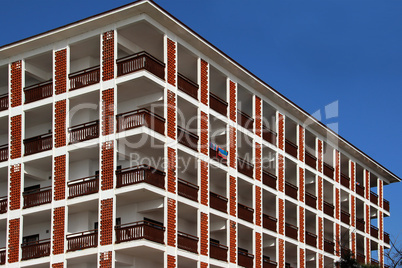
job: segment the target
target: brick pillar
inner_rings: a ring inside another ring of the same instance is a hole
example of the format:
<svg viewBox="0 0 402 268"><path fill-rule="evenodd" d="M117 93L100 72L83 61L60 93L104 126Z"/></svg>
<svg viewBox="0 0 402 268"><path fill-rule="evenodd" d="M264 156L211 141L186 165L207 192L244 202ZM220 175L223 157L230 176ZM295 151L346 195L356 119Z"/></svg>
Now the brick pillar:
<svg viewBox="0 0 402 268"><path fill-rule="evenodd" d="M209 154L209 128L208 117L209 117L207 113L201 111L200 124L200 152L205 155L208 156Z"/></svg>
<svg viewBox="0 0 402 268"><path fill-rule="evenodd" d="M202 205L208 206L209 202L208 203L209 195L209 189L208 180L209 176L208 171L209 167L208 162L207 162L200 160L201 179L200 196L201 201L200 199Z"/></svg>
<svg viewBox="0 0 402 268"><path fill-rule="evenodd" d="M176 96L174 92L173 91L167 90L167 136L172 139L176 141Z"/></svg>
<svg viewBox="0 0 402 268"><path fill-rule="evenodd" d="M285 204L283 199L279 198L278 199L278 233L282 235L285 235Z"/></svg>
<svg viewBox="0 0 402 268"><path fill-rule="evenodd" d="M171 255L167 255L167 268L175 268L176 266L176 257Z"/></svg>
<svg viewBox="0 0 402 268"><path fill-rule="evenodd" d="M368 234L370 234L370 206L367 204L365 204L365 224L366 230L364 231Z"/></svg>
<svg viewBox="0 0 402 268"><path fill-rule="evenodd" d="M285 266L285 244L284 240L279 238L278 241L278 267L280 268L284 268Z"/></svg>
<svg viewBox="0 0 402 268"><path fill-rule="evenodd" d="M299 242L304 243L305 243L305 212L304 207L300 206L299 207Z"/></svg>
<svg viewBox="0 0 402 268"><path fill-rule="evenodd" d="M103 33L102 38L102 80L105 81L109 80L114 78L114 61L115 63L114 56L114 30L112 30L107 32Z"/></svg>
<svg viewBox="0 0 402 268"><path fill-rule="evenodd" d="M371 261L371 251L370 238L367 237L366 240L366 263L370 263ZM369 223L368 225L370 225Z"/></svg>
<svg viewBox="0 0 402 268"><path fill-rule="evenodd" d="M384 267L384 247L380 245L379 248L378 253L379 257L380 267Z"/></svg>
<svg viewBox="0 0 402 268"><path fill-rule="evenodd" d="M66 110L67 112L66 104L66 100L56 101L54 108L54 116L55 114L54 121L54 139L55 147L58 148L65 146L66 146Z"/></svg>
<svg viewBox="0 0 402 268"><path fill-rule="evenodd" d="M356 227L356 197L354 195L350 195L351 205L350 209L351 225L352 227Z"/></svg>
<svg viewBox="0 0 402 268"><path fill-rule="evenodd" d="M53 214L53 244L52 242L53 248L53 255L62 254L64 253L64 248L65 226L65 208L64 206L62 207L58 207L54 209Z"/></svg>
<svg viewBox="0 0 402 268"><path fill-rule="evenodd" d="M12 159L16 159L21 157L22 146L22 117L21 115L17 115L12 117L11 118L11 122L10 131L11 135L10 140L11 140L10 149L10 158Z"/></svg>
<svg viewBox="0 0 402 268"><path fill-rule="evenodd" d="M305 173L303 168L299 167L299 201L304 202L305 196Z"/></svg>
<svg viewBox="0 0 402 268"><path fill-rule="evenodd" d="M318 231L317 229L318 235L318 244L317 246L319 250L323 250L324 236L323 219L322 217L318 217Z"/></svg>
<svg viewBox="0 0 402 268"><path fill-rule="evenodd" d="M102 135L104 136L109 135L114 133L114 124L115 126L114 120L115 116L114 115L114 90L115 89L112 88L102 91Z"/></svg>
<svg viewBox="0 0 402 268"><path fill-rule="evenodd" d="M168 246L176 247L176 200L171 198L168 198L167 209L167 221L168 219L167 226L167 242Z"/></svg>
<svg viewBox="0 0 402 268"><path fill-rule="evenodd" d="M304 248L300 248L299 251L299 268L304 268L305 266L305 250Z"/></svg>
<svg viewBox="0 0 402 268"><path fill-rule="evenodd" d="M323 255L319 253L318 254L318 267L324 267L324 262Z"/></svg>
<svg viewBox="0 0 402 268"><path fill-rule="evenodd" d="M230 254L230 263L235 263L236 265L237 255L237 229L236 222L235 222L231 220L230 223L229 238L230 236L229 256Z"/></svg>
<svg viewBox="0 0 402 268"><path fill-rule="evenodd" d="M384 240L384 236L383 219L383 213L384 212L380 211L378 213L378 226L379 232L378 230L379 234L379 240L383 241Z"/></svg>
<svg viewBox="0 0 402 268"><path fill-rule="evenodd" d="M318 179L318 188L317 205L317 209L321 211L323 210L323 178L319 176Z"/></svg>
<svg viewBox="0 0 402 268"><path fill-rule="evenodd" d="M229 119L233 121L234 122L238 122L236 121L237 115L237 84L231 81L229 83Z"/></svg>
<svg viewBox="0 0 402 268"><path fill-rule="evenodd" d="M101 190L104 191L113 189L114 166L114 145L113 141L107 141L102 144L101 159Z"/></svg>
<svg viewBox="0 0 402 268"><path fill-rule="evenodd" d="M174 194L176 193L176 150L172 148L169 147L167 148L168 152L168 156L167 175L167 187L168 191Z"/></svg>
<svg viewBox="0 0 402 268"><path fill-rule="evenodd" d="M200 262L200 268L208 268L208 266L209 268L208 263Z"/></svg>
<svg viewBox="0 0 402 268"><path fill-rule="evenodd" d="M100 245L104 246L112 244L113 230L113 198L111 198L107 199L101 200L100 223Z"/></svg>
<svg viewBox="0 0 402 268"><path fill-rule="evenodd" d="M298 153L298 159L303 162L305 161L305 131L304 129L300 124L298 130L299 131L298 148L299 148Z"/></svg>
<svg viewBox="0 0 402 268"><path fill-rule="evenodd" d="M341 176L340 167L340 155L339 151L335 150L335 181L339 183L340 181L340 174Z"/></svg>
<svg viewBox="0 0 402 268"><path fill-rule="evenodd" d="M61 156L54 157L54 199L55 201L62 200L66 198L65 193L66 188L65 184L66 180L66 155L59 155Z"/></svg>
<svg viewBox="0 0 402 268"><path fill-rule="evenodd" d="M353 232L351 234L351 241L352 245L351 249L354 256L356 256L356 234L357 233Z"/></svg>
<svg viewBox="0 0 402 268"><path fill-rule="evenodd" d="M340 229L340 225L337 223L335 223L335 250L336 254L335 255L339 257L340 257L341 253L340 246L341 236Z"/></svg>
<svg viewBox="0 0 402 268"><path fill-rule="evenodd" d="M230 177L230 181L229 194L230 198L229 201L230 215L236 217L237 213L237 182L235 177L231 176Z"/></svg>
<svg viewBox="0 0 402 268"><path fill-rule="evenodd" d="M350 187L351 191L355 192L356 190L356 167L355 162L351 161L350 162L350 181L351 185Z"/></svg>
<svg viewBox="0 0 402 268"><path fill-rule="evenodd" d="M255 232L255 267L258 268L262 268L262 234L258 232Z"/></svg>
<svg viewBox="0 0 402 268"><path fill-rule="evenodd" d="M208 214L204 213L201 212L201 216L200 231L200 251L201 255L208 256L209 248L209 227L208 229L209 223Z"/></svg>
<svg viewBox="0 0 402 268"><path fill-rule="evenodd" d="M255 143L255 179L258 181L262 181L262 145L256 142Z"/></svg>
<svg viewBox="0 0 402 268"><path fill-rule="evenodd" d="M322 141L318 139L317 142L317 168L318 172L322 173L323 171L323 143Z"/></svg>
<svg viewBox="0 0 402 268"><path fill-rule="evenodd" d="M201 59L200 62L200 99L201 103L207 106L209 105L209 65L206 61Z"/></svg>
<svg viewBox="0 0 402 268"><path fill-rule="evenodd" d="M18 164L10 166L10 187L9 206L10 210L17 210L21 208L21 164Z"/></svg>
<svg viewBox="0 0 402 268"><path fill-rule="evenodd" d="M167 82L173 86L176 86L176 73L177 75L176 66L176 58L177 60L176 53L176 42L168 38L167 39Z"/></svg>
<svg viewBox="0 0 402 268"><path fill-rule="evenodd" d="M64 263L62 262L60 263L54 263L52 264L52 268L63 268L64 267Z"/></svg>
<svg viewBox="0 0 402 268"><path fill-rule="evenodd" d="M18 217L17 219L13 219L9 220L8 241L8 263L14 263L19 261L19 257L20 239L19 234L20 236L20 220Z"/></svg>
<svg viewBox="0 0 402 268"><path fill-rule="evenodd" d="M102 268L112 268L112 265L113 255L112 251L106 251L108 252L104 252L100 253L99 263L99 267Z"/></svg>
<svg viewBox="0 0 402 268"><path fill-rule="evenodd" d="M283 114L278 113L278 148L282 150L284 150L285 144L285 118Z"/></svg>
<svg viewBox="0 0 402 268"><path fill-rule="evenodd" d="M366 169L364 173L365 175L365 198L368 200L370 200L370 172L367 170Z"/></svg>
<svg viewBox="0 0 402 268"><path fill-rule="evenodd" d="M377 183L378 187L377 186L378 193L377 191L378 195L378 204L380 208L383 208L383 180L379 179L378 179Z"/></svg>
<svg viewBox="0 0 402 268"><path fill-rule="evenodd" d="M67 52L66 48L61 50L55 52L55 91L56 95L64 93L67 91Z"/></svg>
<svg viewBox="0 0 402 268"><path fill-rule="evenodd" d="M254 96L255 102L255 116L254 114L255 121L255 134L259 137L263 136L262 135L262 117L263 119L262 112L262 103L261 99L257 96Z"/></svg>
<svg viewBox="0 0 402 268"><path fill-rule="evenodd" d="M285 162L284 157L282 154L278 154L278 191L283 192L284 192L285 188Z"/></svg>
<svg viewBox="0 0 402 268"><path fill-rule="evenodd" d="M340 218L340 214L341 210L340 203L340 190L339 188L335 188L335 217L338 221Z"/></svg>
<svg viewBox="0 0 402 268"><path fill-rule="evenodd" d="M229 129L229 155L230 167L232 168L236 168L237 164L237 135L236 130L234 127L230 126Z"/></svg>
<svg viewBox="0 0 402 268"><path fill-rule="evenodd" d="M11 64L11 98L10 96L11 103L11 107L16 107L21 105L22 103L22 61L16 61Z"/></svg>

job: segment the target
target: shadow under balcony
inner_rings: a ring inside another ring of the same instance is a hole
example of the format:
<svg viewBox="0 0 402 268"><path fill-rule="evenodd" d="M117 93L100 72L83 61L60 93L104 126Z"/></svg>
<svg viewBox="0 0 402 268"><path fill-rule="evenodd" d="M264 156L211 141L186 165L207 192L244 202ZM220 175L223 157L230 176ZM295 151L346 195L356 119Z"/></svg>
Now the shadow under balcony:
<svg viewBox="0 0 402 268"><path fill-rule="evenodd" d="M39 189L30 190L30 191L23 192L23 208L28 208L41 205L44 204L51 203L52 199L52 188L53 187L49 186L48 187L44 187Z"/></svg>
<svg viewBox="0 0 402 268"><path fill-rule="evenodd" d="M94 120L96 121L93 121L81 124L71 127L68 129L69 135L69 140L70 138L69 144L72 144L89 140L100 137L99 136L99 120Z"/></svg>
<svg viewBox="0 0 402 268"><path fill-rule="evenodd" d="M6 196L2 197L0 197L0 214L3 214L7 212L8 208L8 197Z"/></svg>
<svg viewBox="0 0 402 268"><path fill-rule="evenodd" d="M199 137L193 133L179 126L177 126L177 136L179 143L195 151L198 151L198 143Z"/></svg>
<svg viewBox="0 0 402 268"><path fill-rule="evenodd" d="M95 176L91 176L74 180L70 181L67 183L69 191L69 195L68 198L73 198L87 195L91 194L96 193L99 191L99 176L97 175L93 175Z"/></svg>
<svg viewBox="0 0 402 268"><path fill-rule="evenodd" d="M5 94L0 95L0 111L3 111L8 109L9 105L9 94L7 93Z"/></svg>
<svg viewBox="0 0 402 268"><path fill-rule="evenodd" d="M119 188L125 186L131 185L144 182L162 189L165 189L165 172L163 172L147 165L138 165L140 166L131 167L123 169L116 170L116 187Z"/></svg>
<svg viewBox="0 0 402 268"><path fill-rule="evenodd" d="M138 53L122 58L116 60L117 68L117 76L120 76L142 70L145 70L155 75L164 81L165 73L165 64L145 51L143 51Z"/></svg>
<svg viewBox="0 0 402 268"><path fill-rule="evenodd" d="M136 110L116 115L117 127L117 132L120 132L144 126L149 128L163 135L165 131L165 119L162 117L153 113L146 109L139 109Z"/></svg>
<svg viewBox="0 0 402 268"><path fill-rule="evenodd" d="M177 74L178 82L178 89L186 93L193 98L198 100L198 91L199 87L198 84L190 80L190 79L179 73Z"/></svg>
<svg viewBox="0 0 402 268"><path fill-rule="evenodd" d="M277 219L273 217L266 214L263 214L263 227L274 232L277 232Z"/></svg>
<svg viewBox="0 0 402 268"><path fill-rule="evenodd" d="M254 255L249 253L245 250L238 248L238 265L244 267L248 268L252 268L253 266Z"/></svg>
<svg viewBox="0 0 402 268"><path fill-rule="evenodd" d="M81 232L70 234L66 236L67 244L67 251L73 251L85 249L95 247L97 247L98 243L98 230L96 230L98 229Z"/></svg>
<svg viewBox="0 0 402 268"><path fill-rule="evenodd" d="M178 248L181 249L189 251L197 254L198 252L197 247L198 249L198 237L182 232L178 231L178 235L177 233L178 239Z"/></svg>
<svg viewBox="0 0 402 268"><path fill-rule="evenodd" d="M0 162L3 162L8 160L9 151L9 147L8 144L5 144L0 146Z"/></svg>
<svg viewBox="0 0 402 268"><path fill-rule="evenodd" d="M221 244L210 241L210 257L215 259L227 262L227 255L228 247Z"/></svg>
<svg viewBox="0 0 402 268"><path fill-rule="evenodd" d="M276 189L276 187L277 177L271 173L265 170L263 170L263 184L274 189Z"/></svg>
<svg viewBox="0 0 402 268"><path fill-rule="evenodd" d="M254 209L242 204L238 203L238 216L239 218L249 222L252 223L253 223L254 211Z"/></svg>
<svg viewBox="0 0 402 268"><path fill-rule="evenodd" d="M277 266L277 262L270 260L271 259L267 256L263 256L263 268L276 268Z"/></svg>
<svg viewBox="0 0 402 268"><path fill-rule="evenodd" d="M199 188L198 186L187 181L182 179L178 178L178 193L179 195L187 198L196 202L198 202L198 194Z"/></svg>
<svg viewBox="0 0 402 268"><path fill-rule="evenodd" d="M164 237L165 227L161 225L145 220L136 222L119 225L115 226L116 243L118 243L136 240L144 239L152 241L158 243L164 244Z"/></svg>
<svg viewBox="0 0 402 268"><path fill-rule="evenodd" d="M285 139L285 152L294 157L297 158L298 150L298 146L289 140L287 139Z"/></svg>
<svg viewBox="0 0 402 268"><path fill-rule="evenodd" d="M49 81L48 81L37 84L27 87L24 88L25 100L25 104L29 103L43 99L50 97L53 95L53 81L51 80Z"/></svg>
<svg viewBox="0 0 402 268"><path fill-rule="evenodd" d="M238 171L244 175L245 175L252 178L254 173L254 165L247 161L239 157L238 156L237 163L238 167Z"/></svg>
<svg viewBox="0 0 402 268"><path fill-rule="evenodd" d="M25 156L45 151L53 149L52 148L52 133L47 133L42 135L26 139L25 138L23 142L24 144L24 154Z"/></svg>
<svg viewBox="0 0 402 268"><path fill-rule="evenodd" d="M210 207L222 212L227 213L227 207L228 199L225 197L215 193L211 192L210 193Z"/></svg>
<svg viewBox="0 0 402 268"><path fill-rule="evenodd" d="M50 239L45 239L43 240L35 241L22 244L21 247L22 255L21 260L25 260L38 258L48 256L50 255Z"/></svg>
<svg viewBox="0 0 402 268"><path fill-rule="evenodd" d="M94 66L96 67L92 67L70 74L69 73L70 86L70 90L73 90L99 83L100 79L100 67L98 66Z"/></svg>
<svg viewBox="0 0 402 268"><path fill-rule="evenodd" d="M227 116L227 111L228 103L216 95L210 92L210 108L214 110L220 114Z"/></svg>

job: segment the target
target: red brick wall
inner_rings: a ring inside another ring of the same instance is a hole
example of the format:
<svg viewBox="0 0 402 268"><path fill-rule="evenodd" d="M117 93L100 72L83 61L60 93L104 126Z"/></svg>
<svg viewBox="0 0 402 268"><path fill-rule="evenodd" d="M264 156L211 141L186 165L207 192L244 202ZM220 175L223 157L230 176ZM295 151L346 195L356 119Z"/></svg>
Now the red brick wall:
<svg viewBox="0 0 402 268"><path fill-rule="evenodd" d="M208 83L209 79L208 74L208 69L209 67L207 62L201 59L200 82L201 97L200 99L202 104L208 105L209 94L208 89Z"/></svg>
<svg viewBox="0 0 402 268"><path fill-rule="evenodd" d="M299 167L299 201L304 202L304 198L305 192L304 194L305 188L304 190L305 185L304 170L303 168Z"/></svg>
<svg viewBox="0 0 402 268"><path fill-rule="evenodd" d="M318 265L319 263L318 267L324 267L324 263L323 256L322 254L318 253Z"/></svg>
<svg viewBox="0 0 402 268"><path fill-rule="evenodd" d="M303 207L299 206L299 240L301 243L305 243L305 223L304 225L305 219L305 212Z"/></svg>
<svg viewBox="0 0 402 268"><path fill-rule="evenodd" d="M279 154L278 155L278 191L283 192L284 192L285 182L285 170L284 163L285 165L284 156L280 154Z"/></svg>
<svg viewBox="0 0 402 268"><path fill-rule="evenodd" d="M104 252L100 253L99 267L102 268L112 268L112 262L113 256L112 251L107 251L109 252Z"/></svg>
<svg viewBox="0 0 402 268"><path fill-rule="evenodd" d="M107 90L102 91L102 135L106 135L113 134L114 132L114 89L112 88Z"/></svg>
<svg viewBox="0 0 402 268"><path fill-rule="evenodd" d="M255 143L255 178L257 181L261 181L262 175L262 162L261 157L262 159L262 153L261 144L257 143Z"/></svg>
<svg viewBox="0 0 402 268"><path fill-rule="evenodd" d="M103 33L102 39L103 43L102 56L102 75L103 81L106 81L114 78L114 31L112 30L107 32Z"/></svg>
<svg viewBox="0 0 402 268"><path fill-rule="evenodd" d="M255 96L255 132L257 136L261 137L262 127L262 107L261 103L262 103L261 99L257 96Z"/></svg>
<svg viewBox="0 0 402 268"><path fill-rule="evenodd" d="M318 210L322 211L323 207L323 179L322 177L318 177L318 191L317 202L317 206Z"/></svg>
<svg viewBox="0 0 402 268"><path fill-rule="evenodd" d="M11 138L10 155L11 159L15 159L21 157L21 146L22 142L21 139L22 123L22 119L21 115L16 115L11 118Z"/></svg>
<svg viewBox="0 0 402 268"><path fill-rule="evenodd" d="M278 239L278 258L279 256L278 263L278 267L280 268L284 268L285 266L285 244L283 239Z"/></svg>
<svg viewBox="0 0 402 268"><path fill-rule="evenodd" d="M337 222L335 225L335 248L336 256L340 256L340 245L341 237L340 230L340 226Z"/></svg>
<svg viewBox="0 0 402 268"><path fill-rule="evenodd" d="M202 205L208 206L209 189L208 182L208 167L209 169L208 162L206 162L201 160L200 162L201 174L201 187L200 192L201 200L200 200Z"/></svg>
<svg viewBox="0 0 402 268"><path fill-rule="evenodd" d="M65 225L65 207L59 207L54 209L53 218L53 254L55 255L64 253L64 239L65 233L64 235Z"/></svg>
<svg viewBox="0 0 402 268"><path fill-rule="evenodd" d="M278 148L282 150L284 150L285 136L285 119L283 115L279 113L278 114Z"/></svg>
<svg viewBox="0 0 402 268"><path fill-rule="evenodd" d="M167 136L175 140L176 138L176 98L175 93L169 90L167 90L167 106L168 104L167 111Z"/></svg>
<svg viewBox="0 0 402 268"><path fill-rule="evenodd" d="M66 49L64 49L55 52L55 90L56 94L61 94L66 92L67 88L67 54Z"/></svg>
<svg viewBox="0 0 402 268"><path fill-rule="evenodd" d="M22 65L21 61L16 61L11 64L11 107L16 107L21 105L22 103Z"/></svg>
<svg viewBox="0 0 402 268"><path fill-rule="evenodd" d="M11 263L18 262L19 260L19 250L20 244L19 246L20 223L20 219L13 219L9 220L8 243L8 262Z"/></svg>
<svg viewBox="0 0 402 268"><path fill-rule="evenodd" d="M175 86L176 86L176 43L170 39L168 37L167 42L167 82L172 85Z"/></svg>
<svg viewBox="0 0 402 268"><path fill-rule="evenodd" d="M113 221L113 198L109 198L111 199L107 199L101 200L100 231L100 245L105 246L103 245L108 245L112 244Z"/></svg>
<svg viewBox="0 0 402 268"><path fill-rule="evenodd" d="M53 263L52 266L52 268L63 268L64 267L64 263Z"/></svg>
<svg viewBox="0 0 402 268"><path fill-rule="evenodd" d="M351 249L354 255L356 252L356 233L352 232L351 235L351 237L352 249Z"/></svg>
<svg viewBox="0 0 402 268"><path fill-rule="evenodd" d="M339 151L335 151L335 181L339 183L340 181L340 155Z"/></svg>
<svg viewBox="0 0 402 268"><path fill-rule="evenodd" d="M237 257L237 233L236 224L235 222L231 220L230 223L230 230L229 234L230 238L230 247L229 252L230 258L229 258L231 263L236 263Z"/></svg>
<svg viewBox="0 0 402 268"><path fill-rule="evenodd" d="M168 181L167 183L168 191L172 193L176 193L176 150L172 148L168 147L168 158L167 177Z"/></svg>
<svg viewBox="0 0 402 268"><path fill-rule="evenodd" d="M317 147L317 158L318 160L317 165L318 163L317 169L319 172L323 172L323 142L320 140L318 140Z"/></svg>
<svg viewBox="0 0 402 268"><path fill-rule="evenodd" d="M230 211L230 215L236 217L237 205L237 185L236 178L232 176L230 176L230 189L229 187L230 193L229 203Z"/></svg>
<svg viewBox="0 0 402 268"><path fill-rule="evenodd" d="M65 199L65 190L66 188L65 183L66 177L65 179L66 169L66 155L62 155L54 158L54 200L60 200Z"/></svg>
<svg viewBox="0 0 402 268"><path fill-rule="evenodd" d="M257 186L255 186L255 223L257 226L261 226L262 208L262 194L261 187Z"/></svg>
<svg viewBox="0 0 402 268"><path fill-rule="evenodd" d="M208 156L209 150L209 142L208 135L209 137L208 120L208 114L205 113L201 111L201 115L200 122L201 126L200 133L200 143L201 153Z"/></svg>
<svg viewBox="0 0 402 268"><path fill-rule="evenodd" d="M384 230L383 227L383 212L379 211L378 214L378 225L379 233L378 231L379 235L379 240L384 240L383 235Z"/></svg>
<svg viewBox="0 0 402 268"><path fill-rule="evenodd" d="M379 248L379 255L380 257L379 256L380 267L384 267L384 250L383 246L380 245Z"/></svg>
<svg viewBox="0 0 402 268"><path fill-rule="evenodd" d="M169 198L168 197L167 218L168 221L167 226L167 244L170 246L175 247L176 245L176 200Z"/></svg>
<svg viewBox="0 0 402 268"><path fill-rule="evenodd" d="M350 161L350 178L351 184L350 189L353 191L355 191L356 185L356 176L355 163L352 161Z"/></svg>
<svg viewBox="0 0 402 268"><path fill-rule="evenodd" d="M62 100L55 103L55 131L54 135L55 143L55 147L57 148L61 147L66 146L66 100Z"/></svg>
<svg viewBox="0 0 402 268"><path fill-rule="evenodd" d="M350 196L351 200L350 214L351 226L355 227L356 225L355 220L357 219L355 219L356 203L356 197L352 195Z"/></svg>
<svg viewBox="0 0 402 268"><path fill-rule="evenodd" d="M366 208L365 223L366 231L367 234L370 234L370 223L369 225L370 221L370 206L366 204L365 206Z"/></svg>
<svg viewBox="0 0 402 268"><path fill-rule="evenodd" d="M230 81L229 86L229 117L232 121L236 122L237 112L237 92L236 83Z"/></svg>
<svg viewBox="0 0 402 268"><path fill-rule="evenodd" d="M176 266L176 260L175 256L169 255L167 255L167 268L175 268Z"/></svg>
<svg viewBox="0 0 402 268"><path fill-rule="evenodd" d="M283 235L285 234L284 230L285 226L285 213L284 200L280 198L278 198L278 212L279 216L278 221L278 230L279 234Z"/></svg>
<svg viewBox="0 0 402 268"><path fill-rule="evenodd" d="M229 144L230 148L229 149L229 155L230 167L235 168L236 168L237 156L237 135L236 130L235 128L230 126L229 131Z"/></svg>
<svg viewBox="0 0 402 268"><path fill-rule="evenodd" d="M113 166L114 146L113 141L107 141L102 144L101 166L101 188L103 191L113 189L113 172L114 174Z"/></svg>
<svg viewBox="0 0 402 268"><path fill-rule="evenodd" d="M371 253L370 238L366 238L366 261L367 263L371 262Z"/></svg>
<svg viewBox="0 0 402 268"><path fill-rule="evenodd" d="M305 249L301 248L299 250L299 268L304 268L305 266Z"/></svg>
<svg viewBox="0 0 402 268"><path fill-rule="evenodd" d="M367 170L365 170L365 198L369 200L370 200L370 172Z"/></svg>
<svg viewBox="0 0 402 268"><path fill-rule="evenodd" d="M298 143L299 151L298 149L299 159L300 161L304 162L304 158L305 144L305 132L304 128L300 125L299 126L299 139Z"/></svg>
<svg viewBox="0 0 402 268"><path fill-rule="evenodd" d="M318 244L318 249L322 250L323 248L324 235L323 224L323 219L322 217L318 217L318 242L317 240Z"/></svg>
<svg viewBox="0 0 402 268"><path fill-rule="evenodd" d="M382 180L378 180L378 203L379 207L383 208L383 182Z"/></svg>
<svg viewBox="0 0 402 268"><path fill-rule="evenodd" d="M261 268L262 266L262 237L261 233L257 232L255 234L255 250L256 248L255 257L255 267L257 268Z"/></svg>
<svg viewBox="0 0 402 268"><path fill-rule="evenodd" d="M208 231L209 233L208 224L208 214L204 213L202 213L201 214L200 233L201 233L200 242L200 251L202 255L208 256L208 244L209 238Z"/></svg>
<svg viewBox="0 0 402 268"><path fill-rule="evenodd" d="M208 263L201 262L200 264L200 268L208 268Z"/></svg>
<svg viewBox="0 0 402 268"><path fill-rule="evenodd" d="M340 192L339 188L335 188L335 218L339 220L340 218Z"/></svg>
<svg viewBox="0 0 402 268"><path fill-rule="evenodd" d="M21 164L18 164L10 166L10 206L9 204L10 210L15 210L20 209L21 203Z"/></svg>

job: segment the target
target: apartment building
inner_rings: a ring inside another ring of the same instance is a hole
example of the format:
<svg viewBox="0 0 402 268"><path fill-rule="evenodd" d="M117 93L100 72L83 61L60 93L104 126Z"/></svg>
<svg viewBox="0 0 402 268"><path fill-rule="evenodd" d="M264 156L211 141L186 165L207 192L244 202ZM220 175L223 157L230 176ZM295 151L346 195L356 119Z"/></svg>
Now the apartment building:
<svg viewBox="0 0 402 268"><path fill-rule="evenodd" d="M379 263L384 267L384 249L389 247L389 236L384 229L384 217L390 217L390 205L383 195L383 186L400 181L398 177L322 124L205 40L153 2L142 0L0 48L0 145L0 217L0 264L9 267L114 267L118 268L129 267L330 267L349 249L360 262Z"/></svg>

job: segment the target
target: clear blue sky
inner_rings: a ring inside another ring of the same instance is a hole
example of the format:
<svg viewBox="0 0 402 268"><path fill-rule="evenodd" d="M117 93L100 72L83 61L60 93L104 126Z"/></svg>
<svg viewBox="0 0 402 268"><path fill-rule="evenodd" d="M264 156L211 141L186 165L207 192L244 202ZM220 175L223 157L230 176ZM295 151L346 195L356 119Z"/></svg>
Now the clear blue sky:
<svg viewBox="0 0 402 268"><path fill-rule="evenodd" d="M191 1L187 0L155 0L158 4L220 49L308 112L312 113L335 101L339 101L339 117L322 122L327 123L339 123L339 134L396 174L402 176L401 154L402 150L401 136L402 62L402 1L335 0L315 1L308 0L304 1L220 0ZM0 20L2 27L0 46L131 2L127 0L71 0L67 1L45 0L15 0L2 3L2 13ZM402 182L385 188L386 199L390 200L392 217L385 220L385 230L395 236L402 231L402 210L400 206L402 191Z"/></svg>

